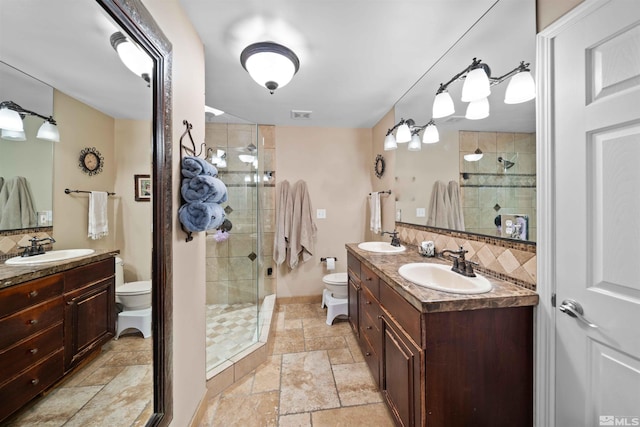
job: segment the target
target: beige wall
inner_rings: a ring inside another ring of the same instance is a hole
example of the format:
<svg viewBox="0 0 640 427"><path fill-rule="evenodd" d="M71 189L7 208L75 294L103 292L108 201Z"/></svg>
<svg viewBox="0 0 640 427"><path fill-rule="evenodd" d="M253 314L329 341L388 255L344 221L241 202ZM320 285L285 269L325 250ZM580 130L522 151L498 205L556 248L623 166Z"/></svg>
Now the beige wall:
<svg viewBox="0 0 640 427"><path fill-rule="evenodd" d="M553 22L585 0L537 0L536 4L537 22L537 32L541 31Z"/></svg>
<svg viewBox="0 0 640 427"><path fill-rule="evenodd" d="M314 255L309 261L300 264L296 269L291 271L283 264L278 268L277 291L278 298L298 296L321 295L323 287L322 278L327 272L324 263L319 262L321 257L338 257L335 272L345 272L347 268L345 244L363 241L366 231L365 222L368 207L367 198L372 188L369 173L374 168L371 160L372 140L372 133L370 129L275 127L277 182L288 180L292 185L299 180L305 180L311 198L314 217L317 209L326 209L326 219L315 219L317 230Z"/></svg>
<svg viewBox="0 0 640 427"><path fill-rule="evenodd" d="M134 174L151 174L151 122L147 121L121 120L115 120L115 150L116 172L114 190L117 194L116 217L116 247L120 250L120 254L125 263L124 270L124 281L151 280L151 253L152 223L151 202L135 202L134 187Z"/></svg>
<svg viewBox="0 0 640 427"><path fill-rule="evenodd" d="M172 90L173 156L173 169L172 208L174 221L173 228L173 333L172 337L173 393L173 415L172 426L183 427L188 425L206 391L205 378L205 233L194 233L194 240L188 243L178 221L177 211L180 201L180 155L179 140L184 130L183 119L193 124L192 134L195 141L204 141L204 47L177 0L146 0L145 5L172 44L173 58Z"/></svg>
<svg viewBox="0 0 640 427"><path fill-rule="evenodd" d="M54 161L53 204L54 208L53 222L55 241L54 249L80 248L109 249L116 249L115 238L118 226L115 213L121 198L109 196L108 208L109 235L101 239L93 240L88 238L88 205L89 199L87 194L64 194L64 188L114 192L115 175L117 171L114 144L115 123L114 119L58 91L54 90L54 111L60 134L60 143L55 144ZM89 176L78 167L80 150L87 147L95 147L104 157L103 171L97 175Z"/></svg>

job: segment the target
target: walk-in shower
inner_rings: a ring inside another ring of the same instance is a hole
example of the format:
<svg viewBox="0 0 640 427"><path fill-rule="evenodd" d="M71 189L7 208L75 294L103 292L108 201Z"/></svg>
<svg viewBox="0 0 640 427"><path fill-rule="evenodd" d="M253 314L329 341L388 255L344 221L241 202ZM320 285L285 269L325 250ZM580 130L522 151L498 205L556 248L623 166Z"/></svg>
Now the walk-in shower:
<svg viewBox="0 0 640 427"><path fill-rule="evenodd" d="M228 232L224 233L219 230L207 231L206 256L206 332L207 372L211 371L261 340L262 326L269 321L275 300L275 280L272 276L271 261L272 254L275 180L275 148L268 128L225 114L214 118L207 114L205 136L206 150L215 155L214 160L217 165L219 177L227 186L228 200L223 204L226 214ZM265 128L268 135L264 138Z"/></svg>

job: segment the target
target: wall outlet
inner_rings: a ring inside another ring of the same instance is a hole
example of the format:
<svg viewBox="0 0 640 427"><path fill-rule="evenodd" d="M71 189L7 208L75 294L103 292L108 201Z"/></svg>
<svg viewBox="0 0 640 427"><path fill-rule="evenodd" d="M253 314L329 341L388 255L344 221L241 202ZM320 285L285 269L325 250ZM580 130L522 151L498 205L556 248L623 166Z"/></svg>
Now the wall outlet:
<svg viewBox="0 0 640 427"><path fill-rule="evenodd" d="M401 221L402 219L402 212L400 208L399 208L397 209L396 210L396 215L395 220L397 221Z"/></svg>
<svg viewBox="0 0 640 427"><path fill-rule="evenodd" d="M326 209L317 209L317 216L316 214L317 219L326 219Z"/></svg>
<svg viewBox="0 0 640 427"><path fill-rule="evenodd" d="M424 208L416 208L416 217L426 217L426 209Z"/></svg>

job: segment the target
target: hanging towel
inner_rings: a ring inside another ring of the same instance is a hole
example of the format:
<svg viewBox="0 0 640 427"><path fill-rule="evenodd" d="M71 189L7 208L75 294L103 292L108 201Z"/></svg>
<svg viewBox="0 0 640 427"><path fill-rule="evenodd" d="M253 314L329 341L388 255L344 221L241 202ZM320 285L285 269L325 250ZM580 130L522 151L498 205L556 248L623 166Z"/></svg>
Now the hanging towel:
<svg viewBox="0 0 640 427"><path fill-rule="evenodd" d="M380 196L380 192L372 192L370 196L369 202L370 206L370 230L377 234L381 231L381 215Z"/></svg>
<svg viewBox="0 0 640 427"><path fill-rule="evenodd" d="M451 229L463 231L465 230L464 217L460 195L459 187L457 182L452 180L448 185L448 195L450 200L451 212L451 217L452 223L449 224Z"/></svg>
<svg viewBox="0 0 640 427"><path fill-rule="evenodd" d="M289 245L290 249L289 254L289 266L292 270L296 268L301 258L304 263L312 257L314 250L314 240L316 233L316 226L313 220L310 196L309 196L306 183L301 180L295 184L293 200L293 207L291 219L290 236Z"/></svg>
<svg viewBox="0 0 640 427"><path fill-rule="evenodd" d="M194 202L196 201L208 203L224 203L227 199L227 189L225 184L218 178L206 175L198 175L192 178L186 178L182 179L181 192L183 199L187 202Z"/></svg>
<svg viewBox="0 0 640 427"><path fill-rule="evenodd" d="M208 162L198 157L192 156L187 156L182 159L182 175L187 178L192 178L198 175L204 175L216 177L218 174L217 168Z"/></svg>
<svg viewBox="0 0 640 427"><path fill-rule="evenodd" d="M289 236L292 209L293 205L290 196L290 186L289 181L285 180L277 184L276 189L276 214L274 240L273 253L273 261L279 266L286 260L287 243Z"/></svg>
<svg viewBox="0 0 640 427"><path fill-rule="evenodd" d="M37 226L37 216L32 194L26 178L17 176L15 177L6 179L0 191L0 229L12 229L29 228Z"/></svg>
<svg viewBox="0 0 640 427"><path fill-rule="evenodd" d="M108 219L107 214L108 192L91 191L89 198L88 234L88 237L94 240L99 239L108 235Z"/></svg>
<svg viewBox="0 0 640 427"><path fill-rule="evenodd" d="M205 203L196 201L183 204L178 211L178 216L180 221L187 230L193 232L206 231L204 230L218 228L223 222L225 218L225 213L223 208L217 203Z"/></svg>
<svg viewBox="0 0 640 427"><path fill-rule="evenodd" d="M426 225L441 228L450 228L451 212L451 206L447 186L441 181L436 181L433 186L430 203L428 220Z"/></svg>

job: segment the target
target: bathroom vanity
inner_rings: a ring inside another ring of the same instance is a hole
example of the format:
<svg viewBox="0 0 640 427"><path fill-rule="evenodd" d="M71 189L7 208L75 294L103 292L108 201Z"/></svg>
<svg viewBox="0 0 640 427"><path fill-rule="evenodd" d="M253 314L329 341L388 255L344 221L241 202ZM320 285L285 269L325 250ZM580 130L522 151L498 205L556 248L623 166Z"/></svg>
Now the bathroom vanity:
<svg viewBox="0 0 640 427"><path fill-rule="evenodd" d="M441 292L417 286L398 275L398 268L404 264L418 262L444 262L433 258L424 258L412 251L396 254L377 254L359 249L356 244L348 244L349 320L371 371L398 426L418 426L441 427L480 425L505 426L533 426L533 308L539 301L536 293L510 283L488 277L493 289L488 293L469 295Z"/></svg>
<svg viewBox="0 0 640 427"><path fill-rule="evenodd" d="M38 265L17 267L0 265L0 378L0 422L69 373L91 355L99 351L102 345L114 336L116 315L115 306L114 252L98 251L91 256Z"/></svg>

